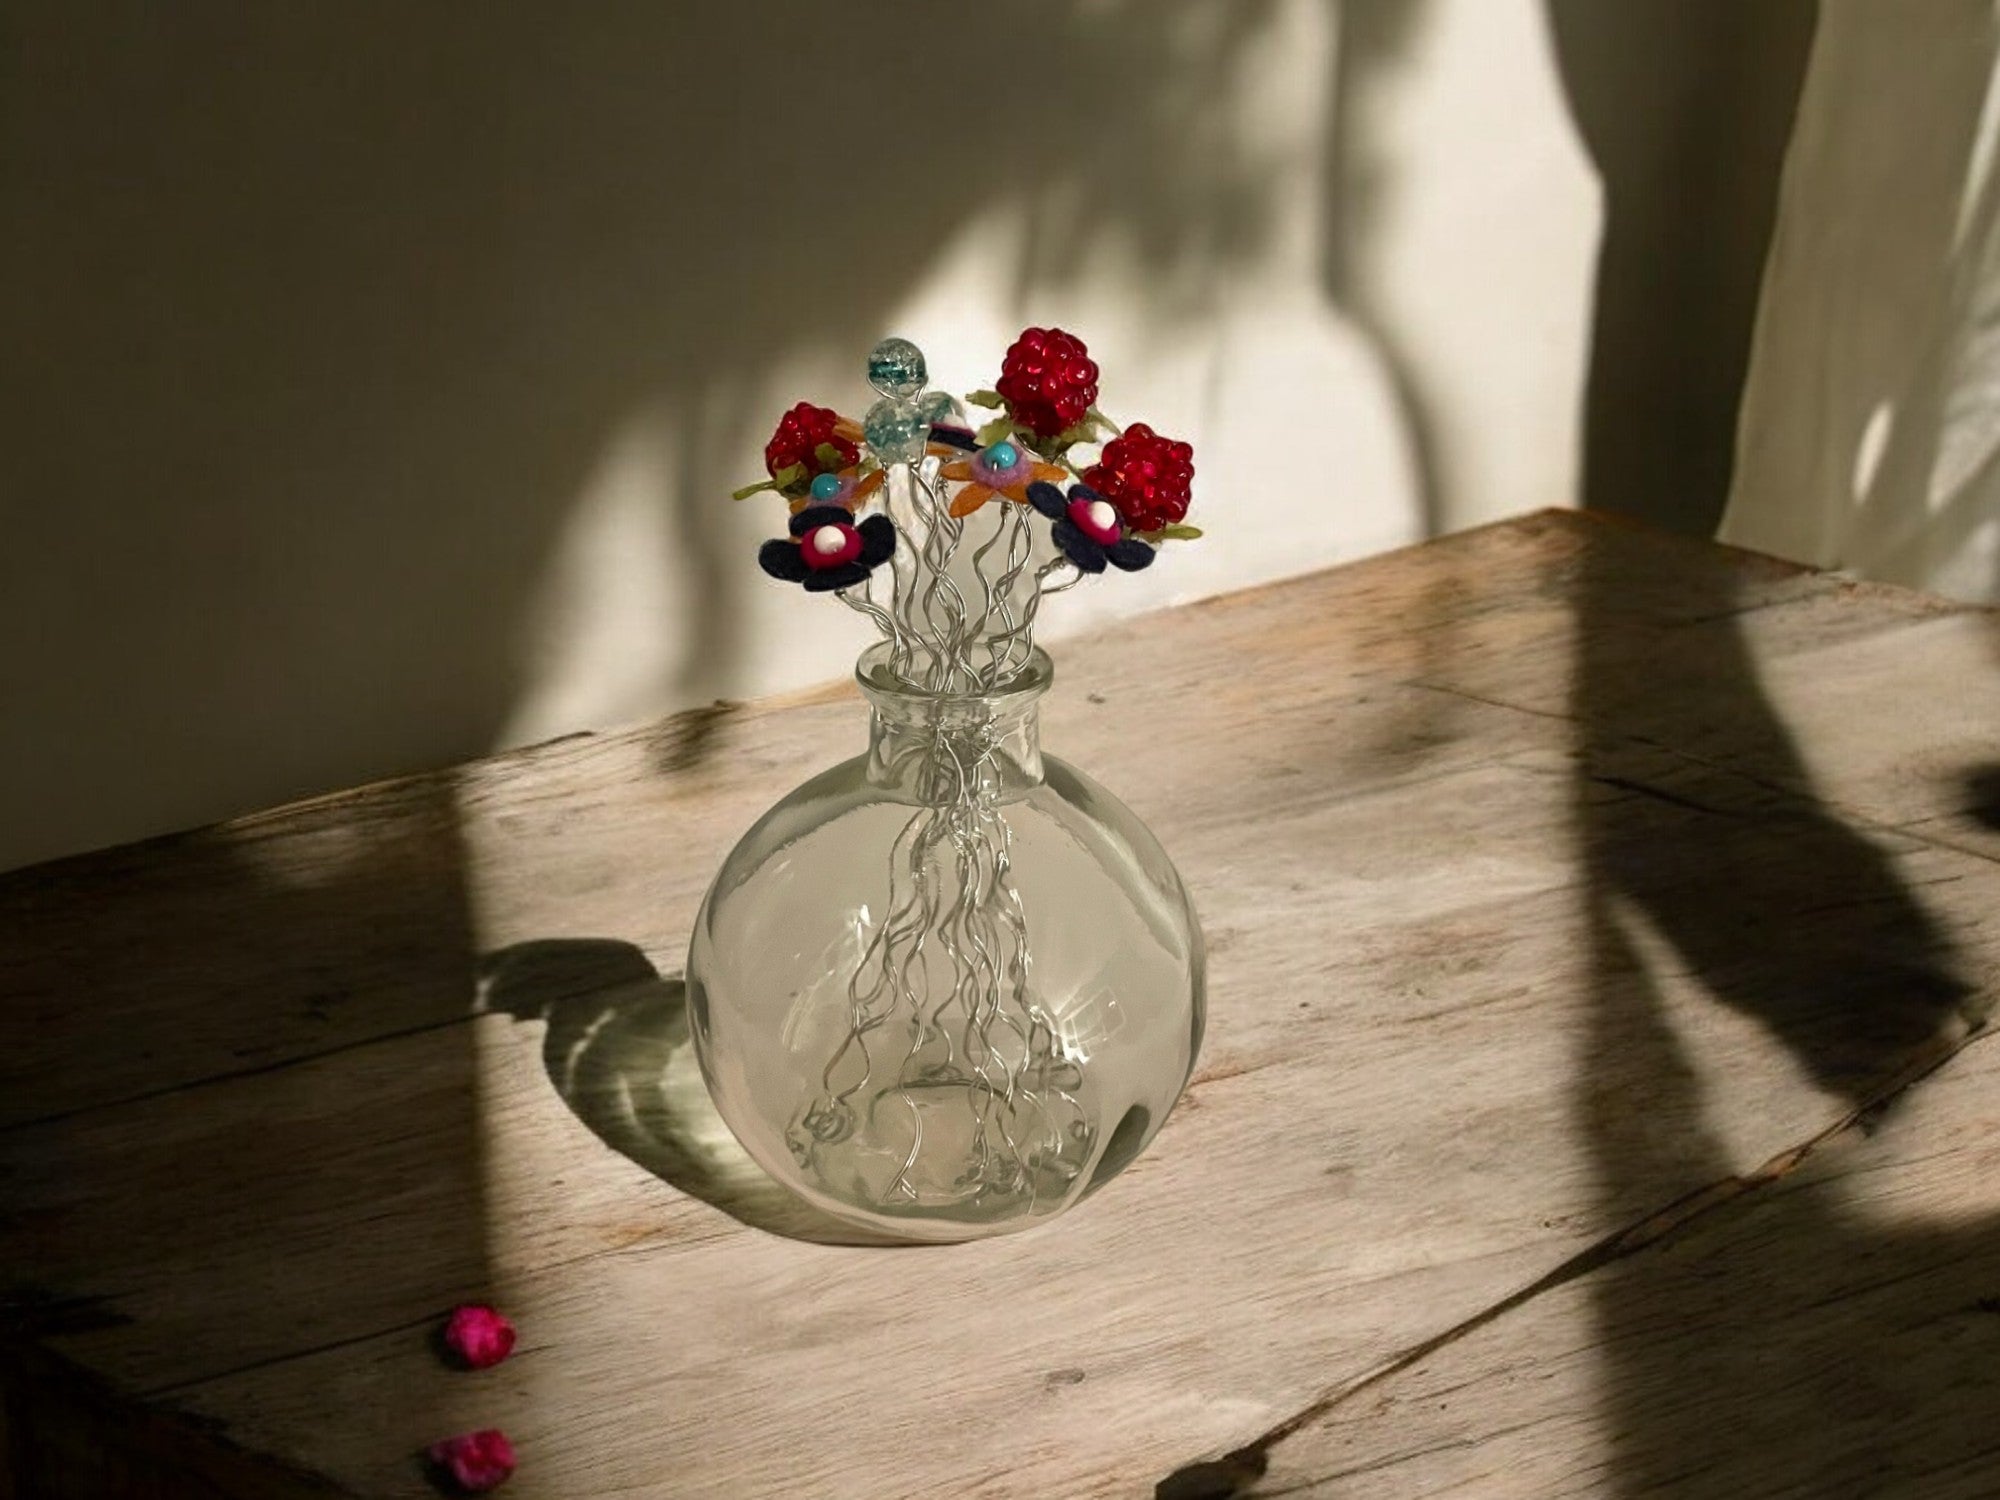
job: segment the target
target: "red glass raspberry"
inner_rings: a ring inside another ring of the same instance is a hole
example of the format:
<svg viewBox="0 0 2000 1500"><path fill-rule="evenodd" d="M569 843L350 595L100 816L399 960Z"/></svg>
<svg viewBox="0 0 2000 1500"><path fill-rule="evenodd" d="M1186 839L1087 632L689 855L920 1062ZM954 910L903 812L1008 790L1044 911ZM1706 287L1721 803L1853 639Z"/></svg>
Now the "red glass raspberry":
<svg viewBox="0 0 2000 1500"><path fill-rule="evenodd" d="M1082 421L1098 395L1098 369L1081 340L1060 329L1030 328L1024 331L1007 351L996 389L1014 423L1040 437L1052 438Z"/></svg>
<svg viewBox="0 0 2000 1500"><path fill-rule="evenodd" d="M773 477L794 464L803 465L803 478L785 488L788 494L803 494L818 474L848 467L859 461L859 449L852 441L836 435L835 428L840 419L834 410L802 401L784 415L765 449L766 471ZM822 445L828 445L839 454L840 464L829 466L820 460L817 450Z"/></svg>
<svg viewBox="0 0 2000 1500"><path fill-rule="evenodd" d="M1188 443L1165 438L1143 423L1135 424L1103 448L1099 462L1084 473L1084 483L1109 499L1135 532L1150 533L1182 520L1188 510L1193 472L1192 447Z"/></svg>

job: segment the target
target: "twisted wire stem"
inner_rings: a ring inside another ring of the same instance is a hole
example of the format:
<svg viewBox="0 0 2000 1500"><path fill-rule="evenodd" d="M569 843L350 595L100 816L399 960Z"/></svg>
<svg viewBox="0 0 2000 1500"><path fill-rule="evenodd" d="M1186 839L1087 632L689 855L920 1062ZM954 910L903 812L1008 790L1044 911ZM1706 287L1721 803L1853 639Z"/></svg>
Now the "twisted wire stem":
<svg viewBox="0 0 2000 1500"><path fill-rule="evenodd" d="M846 990L847 1026L789 1134L799 1161L848 1193L859 1191L886 1212L950 1208L1029 1212L1064 1199L1090 1155L1094 1137L1081 1097L1083 1073L1036 993L1026 913L1014 872L1014 831L1007 818L1005 731L976 700L1003 687L1029 664L1040 600L1074 585L1081 575L1061 557L1034 567L1034 536L1023 507L1004 502L989 535L969 546L967 520L951 516L935 457L888 473L886 505L901 534L886 602L869 597L867 584L839 593L845 604L873 621L889 645L888 668L897 685L915 694L974 700L934 714L920 732L892 738L881 774L914 791L914 809L889 851L888 900L879 920L869 925Z"/></svg>
<svg viewBox="0 0 2000 1500"><path fill-rule="evenodd" d="M894 465L886 475L886 507L902 538L887 574L891 586L886 604L870 596L871 581L837 593L844 604L871 620L891 646L890 673L907 690L930 694L979 694L993 691L1025 667L1032 655L1034 623L1043 598L1074 586L1082 575L1060 555L1029 572L1034 554L1033 532L1024 506L996 501L1002 513L988 536L976 546L966 547L967 521L951 515L934 456L916 466Z"/></svg>

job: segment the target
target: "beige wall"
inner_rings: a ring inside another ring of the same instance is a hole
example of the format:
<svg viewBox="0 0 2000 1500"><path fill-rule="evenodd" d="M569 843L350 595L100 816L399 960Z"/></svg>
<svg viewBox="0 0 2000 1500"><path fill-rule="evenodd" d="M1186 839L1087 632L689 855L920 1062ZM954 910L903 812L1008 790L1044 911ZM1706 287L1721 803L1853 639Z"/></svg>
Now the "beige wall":
<svg viewBox="0 0 2000 1500"><path fill-rule="evenodd" d="M1106 406L1194 440L1204 540L1140 579L1113 578L1057 601L1053 631L1316 567L1472 522L1574 499L1601 189L1574 126L1545 7L1530 0L1030 0L948 16L932 5L541 6L146 6L39 0L10 8L0 59L1 408L0 689L0 866L210 819L265 803L718 697L764 693L841 673L862 637L844 611L765 582L751 560L771 507L731 503L778 408L801 395L858 409L860 356L882 331L916 337L950 385L986 384L1015 329L1055 321L1086 335L1107 371Z"/></svg>

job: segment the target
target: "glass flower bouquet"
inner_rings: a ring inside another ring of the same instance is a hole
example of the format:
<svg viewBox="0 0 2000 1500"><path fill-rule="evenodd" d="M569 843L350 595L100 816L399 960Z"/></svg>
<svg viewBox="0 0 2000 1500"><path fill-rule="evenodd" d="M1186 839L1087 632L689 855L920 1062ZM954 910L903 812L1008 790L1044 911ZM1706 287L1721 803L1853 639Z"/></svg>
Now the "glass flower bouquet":
<svg viewBox="0 0 2000 1500"><path fill-rule="evenodd" d="M1191 1072L1204 1026L1203 945L1182 880L1143 823L1092 780L1039 748L1038 704L1054 673L1033 635L1041 601L1095 575L1149 567L1165 544L1200 536L1186 523L1193 452L1141 424L1120 430L1096 408L1098 372L1081 341L1059 330L1029 329L1009 348L997 386L965 398L999 413L975 433L953 396L928 390L924 356L908 340L886 339L869 356L867 377L879 396L859 423L805 402L786 413L765 450L766 477L737 498L776 492L791 513L786 535L763 544L758 562L770 577L835 597L873 621L882 638L860 656L856 678L873 712L867 752L817 775L769 809L726 858L696 920L687 969L692 1032L712 1097L734 1134L771 1175L826 1212L876 1232L916 1240L958 1240L1028 1226L1065 1209L1125 1167L1157 1132Z"/></svg>

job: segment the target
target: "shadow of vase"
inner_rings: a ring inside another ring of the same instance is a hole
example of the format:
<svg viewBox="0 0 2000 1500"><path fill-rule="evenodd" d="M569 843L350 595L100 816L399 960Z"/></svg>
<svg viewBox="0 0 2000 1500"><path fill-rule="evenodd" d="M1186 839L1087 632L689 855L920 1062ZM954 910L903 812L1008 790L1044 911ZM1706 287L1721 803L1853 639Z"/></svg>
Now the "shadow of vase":
<svg viewBox="0 0 2000 1500"><path fill-rule="evenodd" d="M484 956L480 967L485 1010L547 1024L542 1056L551 1084L569 1109L604 1143L663 1181L758 1230L818 1244L884 1246L899 1243L844 1223L798 1199L763 1170L737 1142L708 1096L692 1043L682 979L661 975L637 946L614 939L545 939L515 944Z"/></svg>

